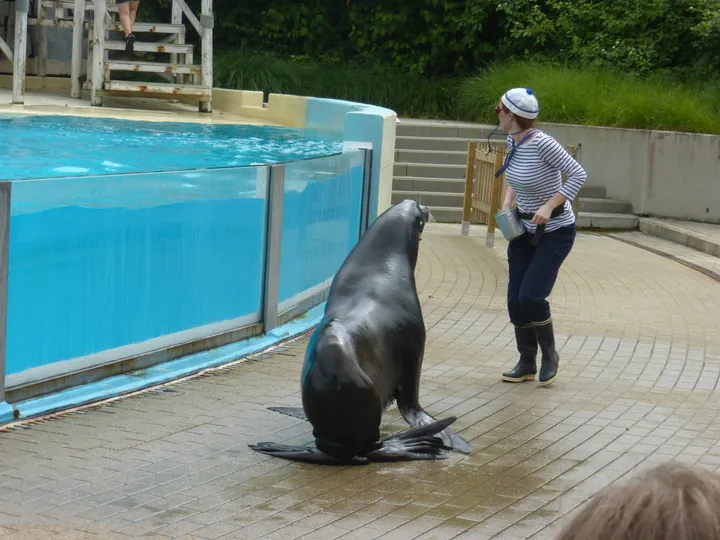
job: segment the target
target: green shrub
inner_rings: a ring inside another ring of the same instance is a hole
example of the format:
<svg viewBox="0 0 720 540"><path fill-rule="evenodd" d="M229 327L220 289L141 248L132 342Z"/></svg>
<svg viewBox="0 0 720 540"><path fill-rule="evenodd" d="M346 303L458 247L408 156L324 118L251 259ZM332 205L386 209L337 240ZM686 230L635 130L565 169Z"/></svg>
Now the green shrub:
<svg viewBox="0 0 720 540"><path fill-rule="evenodd" d="M403 73L388 68L370 67L339 63L318 63L302 57L286 60L281 60L269 54L236 53L219 55L215 60L214 71L214 84L219 87L340 99L371 104L389 108L402 116L433 118L449 118L456 108L452 96L456 95L459 81L452 79L430 81L419 75Z"/></svg>
<svg viewBox="0 0 720 540"><path fill-rule="evenodd" d="M269 54L234 53L218 55L215 60L215 85L219 87L340 99L372 104L389 108L404 117L444 119L496 123L494 108L503 92L512 87L529 87L534 89L541 105L540 121L603 126L711 133L720 133L720 80L697 82L681 82L676 76L656 74L645 76L626 74L599 68L578 69L564 65L535 62L497 63L473 78L429 80L419 75L373 66L335 62L316 62L304 57L283 60Z"/></svg>

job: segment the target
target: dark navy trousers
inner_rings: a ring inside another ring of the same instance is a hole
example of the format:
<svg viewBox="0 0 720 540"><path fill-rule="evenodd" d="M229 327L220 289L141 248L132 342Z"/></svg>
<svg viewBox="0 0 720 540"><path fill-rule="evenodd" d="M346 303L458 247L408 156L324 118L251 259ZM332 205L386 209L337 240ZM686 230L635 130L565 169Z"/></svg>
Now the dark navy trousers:
<svg viewBox="0 0 720 540"><path fill-rule="evenodd" d="M551 318L550 307L547 298L550 294L556 281L560 267L572 249L576 235L576 227L574 223L549 232L544 232L537 247L531 245L533 235L527 232L509 243L507 252L509 265L508 308L510 319L513 325L520 327L535 323L545 322Z"/></svg>

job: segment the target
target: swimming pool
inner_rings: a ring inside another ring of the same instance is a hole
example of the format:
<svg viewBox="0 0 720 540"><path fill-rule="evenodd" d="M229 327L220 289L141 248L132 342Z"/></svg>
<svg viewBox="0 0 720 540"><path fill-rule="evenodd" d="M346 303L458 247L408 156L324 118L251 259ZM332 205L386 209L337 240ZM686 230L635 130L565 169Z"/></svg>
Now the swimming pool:
<svg viewBox="0 0 720 540"><path fill-rule="evenodd" d="M219 124L210 125L187 122L144 122L107 118L95 118L64 116L41 116L14 114L0 114L0 180L162 171L201 168L230 167L283 162L338 153L342 150L342 141L334 139L328 134L321 136L314 130L270 126Z"/></svg>
<svg viewBox="0 0 720 540"><path fill-rule="evenodd" d="M241 327L262 320L270 165L250 166L257 161L285 163L279 289L279 303L285 304L328 282L359 238L364 176L364 151L340 152L339 143L294 130L266 127L153 124L93 119L28 117L26 122L14 119L10 123L20 139L10 144L21 154L3 147L4 177L12 175L8 284L6 373L10 384L40 377L36 369L185 333ZM123 173L99 174L111 168L105 161L123 165ZM62 147L55 155L46 148L51 141ZM112 157L100 161L100 152L108 152ZM226 159L245 166L226 166ZM66 167L84 170L70 175ZM174 144L190 148L186 152L174 148ZM8 137L2 125L0 139Z"/></svg>

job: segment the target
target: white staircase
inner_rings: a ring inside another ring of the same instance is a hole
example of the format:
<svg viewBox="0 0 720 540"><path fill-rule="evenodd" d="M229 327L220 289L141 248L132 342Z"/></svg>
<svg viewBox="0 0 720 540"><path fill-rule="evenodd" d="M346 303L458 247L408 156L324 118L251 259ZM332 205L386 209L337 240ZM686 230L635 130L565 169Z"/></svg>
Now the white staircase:
<svg viewBox="0 0 720 540"><path fill-rule="evenodd" d="M137 37L132 55L125 53L125 39L109 39L111 31L122 35L123 31L119 20L117 4L108 0L38 0L37 18L28 19L28 24L43 27L64 27L73 28L72 97L79 98L81 87L91 92L91 105L101 106L105 94L165 98L179 96L196 98L200 112L212 112L212 43L213 23L212 0L202 0L202 13L199 20L191 11L184 0L172 0L172 19L169 23L135 22L133 32ZM183 14L202 38L200 63L195 63L194 45L186 43L186 28L183 22ZM46 41L42 29L38 75L44 76ZM82 43L86 34L88 38L87 68L82 70ZM144 78L121 76L136 73L153 74ZM84 71L86 81L81 85ZM154 39L144 41L147 36ZM146 58L148 52L153 58Z"/></svg>

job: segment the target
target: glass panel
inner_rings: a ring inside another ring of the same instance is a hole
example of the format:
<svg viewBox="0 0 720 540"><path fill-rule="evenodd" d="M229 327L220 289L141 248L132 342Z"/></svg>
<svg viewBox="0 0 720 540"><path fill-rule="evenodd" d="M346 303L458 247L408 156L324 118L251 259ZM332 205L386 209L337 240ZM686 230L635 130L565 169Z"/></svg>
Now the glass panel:
<svg viewBox="0 0 720 540"><path fill-rule="evenodd" d="M359 239L364 165L364 152L356 150L339 155L286 164L279 294L280 313L318 290L318 286L332 278Z"/></svg>
<svg viewBox="0 0 720 540"><path fill-rule="evenodd" d="M7 361L7 374L13 373L193 329L205 336L218 328L197 329L218 322L234 328L260 320L265 241L267 167L242 168L15 181L12 188L9 258ZM187 341L181 336L170 336L177 342Z"/></svg>

